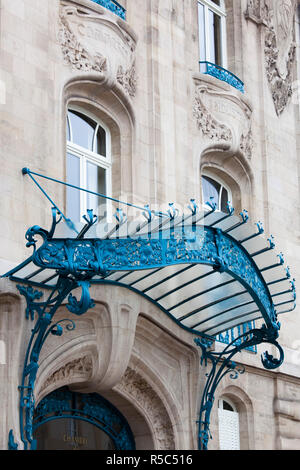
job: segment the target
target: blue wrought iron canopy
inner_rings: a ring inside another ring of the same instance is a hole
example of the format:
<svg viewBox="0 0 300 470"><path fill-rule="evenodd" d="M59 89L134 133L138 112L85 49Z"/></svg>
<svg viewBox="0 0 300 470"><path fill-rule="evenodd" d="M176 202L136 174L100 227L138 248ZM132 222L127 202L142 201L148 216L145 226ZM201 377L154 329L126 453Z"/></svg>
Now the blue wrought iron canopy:
<svg viewBox="0 0 300 470"><path fill-rule="evenodd" d="M53 289L61 276L80 282L87 281L92 285L109 284L126 288L143 296L156 305L182 327L196 334L214 336L246 322L262 318L268 328L277 331L280 327L278 316L295 308L296 293L294 281L284 263L283 254L275 254L273 237L266 239L263 235L263 229L260 223L254 224L250 222L246 210L237 216L229 203L227 213L218 212L212 200L200 209L192 199L185 213L179 214L172 203L166 212L154 212L146 205L137 220L128 220L121 209L117 210L115 223L108 224L106 220L99 221L89 210L83 224L72 224L56 207L52 209L53 223L49 231L37 226L32 227L26 232L27 247L33 247L33 254L25 261L4 275L14 281L38 288ZM42 244L38 248L37 235L42 236ZM32 178L34 173L27 170Z"/></svg>

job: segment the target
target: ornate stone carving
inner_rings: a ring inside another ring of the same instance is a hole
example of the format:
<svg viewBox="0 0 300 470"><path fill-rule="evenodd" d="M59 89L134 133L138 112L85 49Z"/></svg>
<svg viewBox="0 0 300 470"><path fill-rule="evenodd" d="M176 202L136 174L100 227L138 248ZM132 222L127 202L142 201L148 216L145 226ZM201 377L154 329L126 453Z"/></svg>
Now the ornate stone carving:
<svg viewBox="0 0 300 470"><path fill-rule="evenodd" d="M243 133L241 137L240 145L240 149L245 156L249 159L251 159L252 155L253 147L253 137L252 128L251 126L249 130L247 133Z"/></svg>
<svg viewBox="0 0 300 470"><path fill-rule="evenodd" d="M107 69L107 60L99 53L93 56L84 48L73 33L70 27L64 10L62 10L60 16L60 21L59 40L62 50L65 63L70 64L73 69L88 72L90 71L103 72Z"/></svg>
<svg viewBox="0 0 300 470"><path fill-rule="evenodd" d="M61 46L65 63L72 66L73 70L91 72L100 72L105 74L105 78L111 86L116 83L122 86L125 92L131 97L135 95L137 83L135 62L136 36L129 26L125 23L120 21L117 16L115 18L104 10L100 13L93 9L94 4L90 1L91 9L85 6L79 8L70 2L66 3L62 2L60 13L60 26L58 35L58 39Z"/></svg>
<svg viewBox="0 0 300 470"><path fill-rule="evenodd" d="M246 97L242 96L238 96L230 91L225 89L224 86L216 87L218 86L207 81L207 84L202 76L201 79L196 79L196 86L195 99L193 109L193 114L196 119L198 127L204 136L218 144L226 143L232 152L242 152L246 158L250 159L252 156L253 145L252 122L252 109L250 104Z"/></svg>
<svg viewBox="0 0 300 470"><path fill-rule="evenodd" d="M279 116L284 110L292 94L292 72L295 56L296 46L294 40L294 20L295 4L294 0L277 0L272 14L269 21L265 37L265 60L267 76L271 91L277 115Z"/></svg>
<svg viewBox="0 0 300 470"><path fill-rule="evenodd" d="M197 122L198 128L202 131L203 135L213 140L219 141L223 141L227 142L232 140L232 132L226 125L222 124L216 120L208 110L204 104L201 97L202 92L199 86L196 90L196 92L193 109L193 114Z"/></svg>
<svg viewBox="0 0 300 470"><path fill-rule="evenodd" d="M136 95L137 79L136 74L135 63L134 63L126 70L123 69L123 66L120 65L117 72L117 82L125 89L126 93L130 95L132 97Z"/></svg>
<svg viewBox="0 0 300 470"><path fill-rule="evenodd" d="M270 10L267 1L261 0L248 0L247 9L245 14L246 18L251 20L257 23L258 24L267 24L269 20Z"/></svg>
<svg viewBox="0 0 300 470"><path fill-rule="evenodd" d="M259 24L263 24L266 28L265 35L265 64L267 76L275 107L278 116L283 112L292 94L292 72L296 49L295 38L294 17L296 4L295 0L248 0L248 5L246 13L246 18L250 19Z"/></svg>
<svg viewBox="0 0 300 470"><path fill-rule="evenodd" d="M160 398L153 389L139 373L128 367L120 384L117 385L116 389L125 395L137 402L148 417L153 426L154 430L155 438L158 444L158 450L175 450L175 445L174 434L171 422L162 400Z"/></svg>
<svg viewBox="0 0 300 470"><path fill-rule="evenodd" d="M80 358L78 358L66 364L62 367L56 371L47 379L43 385L42 390L46 389L49 386L58 382L65 381L66 379L72 382L72 378L79 375L85 378L91 376L92 370L92 357L87 355Z"/></svg>

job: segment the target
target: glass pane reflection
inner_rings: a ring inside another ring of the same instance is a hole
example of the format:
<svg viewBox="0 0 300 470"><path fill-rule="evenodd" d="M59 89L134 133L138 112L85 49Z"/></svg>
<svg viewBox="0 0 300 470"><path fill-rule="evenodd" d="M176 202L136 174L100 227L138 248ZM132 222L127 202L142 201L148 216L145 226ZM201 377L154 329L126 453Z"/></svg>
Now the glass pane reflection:
<svg viewBox="0 0 300 470"><path fill-rule="evenodd" d="M77 419L67 418L61 418L49 421L39 426L35 433L35 439L37 439L37 450L115 450L116 448L112 439L102 430L89 422Z"/></svg>
<svg viewBox="0 0 300 470"><path fill-rule="evenodd" d="M78 145L91 151L93 150L93 142L94 134L96 127L96 123L91 119L87 117L76 111L69 111L69 117L70 123L72 130L73 143Z"/></svg>

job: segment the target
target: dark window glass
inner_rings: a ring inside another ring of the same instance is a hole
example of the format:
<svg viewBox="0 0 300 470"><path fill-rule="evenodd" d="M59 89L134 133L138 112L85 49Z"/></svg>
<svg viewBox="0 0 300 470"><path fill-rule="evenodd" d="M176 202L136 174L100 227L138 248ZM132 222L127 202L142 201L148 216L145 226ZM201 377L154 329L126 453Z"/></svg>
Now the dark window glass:
<svg viewBox="0 0 300 470"><path fill-rule="evenodd" d="M210 46L210 62L211 62L217 65L222 66L221 51L221 20L220 16L209 10L209 24Z"/></svg>
<svg viewBox="0 0 300 470"><path fill-rule="evenodd" d="M96 147L95 152L101 155L102 156L106 157L106 133L104 129L100 126L99 127L97 133L96 143Z"/></svg>
<svg viewBox="0 0 300 470"><path fill-rule="evenodd" d="M227 212L227 207L228 199L229 199L227 190L223 187L222 189L221 200L221 211L223 212Z"/></svg>
<svg viewBox="0 0 300 470"><path fill-rule="evenodd" d="M230 404L224 400L223 403L223 409L225 410L234 412L234 410Z"/></svg>

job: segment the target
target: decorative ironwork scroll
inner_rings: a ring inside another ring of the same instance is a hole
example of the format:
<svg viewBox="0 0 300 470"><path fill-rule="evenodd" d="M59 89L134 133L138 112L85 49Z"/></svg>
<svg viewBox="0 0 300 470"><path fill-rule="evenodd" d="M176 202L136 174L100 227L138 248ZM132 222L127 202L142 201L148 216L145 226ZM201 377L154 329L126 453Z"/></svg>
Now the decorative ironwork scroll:
<svg viewBox="0 0 300 470"><path fill-rule="evenodd" d="M166 235L162 233L152 238L143 238L95 239L62 239L48 238L45 231L36 225L28 230L26 236L28 246L34 246L33 260L35 264L41 268L47 268L55 270L63 276L74 275L78 280L83 272L87 278L113 271L149 269L189 263L211 265L221 272L227 272L240 281L256 301L268 326L278 328L277 319L271 296L263 277L252 259L242 245L229 235L216 228L204 226L187 226L176 228ZM83 297L80 303L85 311L88 299L86 284L82 284ZM80 306L71 296L69 300L69 311L80 312ZM44 238L44 242L40 248L36 249L36 241L34 237L38 234Z"/></svg>
<svg viewBox="0 0 300 470"><path fill-rule="evenodd" d="M100 5L119 16L121 19L125 20L126 18L126 11L117 1L113 0L90 0L93 1L95 3Z"/></svg>
<svg viewBox="0 0 300 470"><path fill-rule="evenodd" d="M211 371L206 374L207 378L202 397L200 408L198 426L199 424L198 439L198 446L199 450L207 450L208 442L212 437L210 431L210 417L216 390L220 382L228 373L232 379L236 379L240 374L244 373L245 368L231 360L237 353L241 351L263 343L269 343L275 346L279 352L279 359L275 358L266 351L261 358L263 366L267 369L276 369L283 363L284 357L283 350L276 340L278 337L278 331L263 326L261 329L253 329L241 335L235 339L221 352L212 351L213 338L197 338L193 341L202 349L201 364L207 367L209 360L211 363Z"/></svg>
<svg viewBox="0 0 300 470"><path fill-rule="evenodd" d="M65 299L68 298L67 308L73 313L77 315L81 315L94 305L89 296L89 285L88 281L71 279L61 275L56 285L52 290L46 301L42 302L37 300L43 296L42 292L32 289L32 287L17 286L20 293L25 296L27 302L26 317L33 320L37 313L37 319L35 325L32 330L25 356L21 385L19 386L20 394L20 435L23 442L25 450L36 448L36 443L33 437L33 414L35 406L34 392L34 388L39 365L40 354L43 346L49 335L61 336L64 331L64 326L69 331L75 329L75 324L73 320L67 319L63 319L53 323L53 318L57 310L62 304ZM79 286L82 290L82 296L80 302L70 293Z"/></svg>
<svg viewBox="0 0 300 470"><path fill-rule="evenodd" d="M33 430L34 432L42 425L50 421L63 419L82 420L91 424L104 432L113 440L116 450L135 450L135 444L133 436L129 426L123 415L110 403L101 396L95 393L91 394L82 394L71 391L66 387L54 391L41 400L36 408L33 420Z"/></svg>
<svg viewBox="0 0 300 470"><path fill-rule="evenodd" d="M236 76L231 72L227 70L222 67L210 62L206 61L200 61L200 72L208 74L218 79L227 83L238 90L244 93L244 83Z"/></svg>

